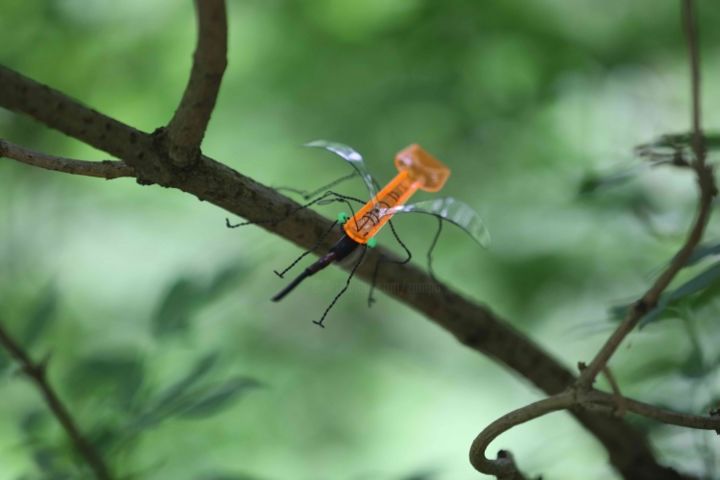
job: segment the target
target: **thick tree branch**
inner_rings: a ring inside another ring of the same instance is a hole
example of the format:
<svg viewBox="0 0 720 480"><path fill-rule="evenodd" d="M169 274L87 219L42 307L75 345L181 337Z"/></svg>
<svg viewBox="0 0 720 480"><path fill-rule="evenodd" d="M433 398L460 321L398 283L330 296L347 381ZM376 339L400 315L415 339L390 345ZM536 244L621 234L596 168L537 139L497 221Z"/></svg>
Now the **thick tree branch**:
<svg viewBox="0 0 720 480"><path fill-rule="evenodd" d="M49 408L61 425L72 442L79 455L83 458L99 480L110 480L112 476L103 459L92 444L83 435L69 411L59 398L49 383L46 372L46 364L33 362L28 354L8 333L0 323L0 344L20 366L23 374L36 384Z"/></svg>
<svg viewBox="0 0 720 480"><path fill-rule="evenodd" d="M132 168L120 161L105 160L101 161L86 161L54 156L28 149L4 140L0 138L0 156L16 160L22 163L41 168L70 174L111 179L126 177L134 177L134 172Z"/></svg>
<svg viewBox="0 0 720 480"><path fill-rule="evenodd" d="M154 183L186 192L246 219L257 222L281 217L297 210L298 204L224 165L204 156L188 170L173 169L163 149L158 147L155 137L132 128L86 107L66 96L4 67L0 67L0 106L28 115L50 127L65 133L123 160L135 169L140 183ZM485 306L472 302L446 287L438 284L423 271L411 264L387 266L378 277L378 288L417 311L456 337L460 342L508 367L550 395L561 392L575 381L574 375L561 363ZM624 422L581 411L572 411L573 415L606 446L612 465L626 478L655 480L681 478L675 471L658 465L644 437ZM331 222L311 210L301 210L281 222L260 224L259 226L292 242L304 249L311 249L328 229ZM387 249L377 248L370 252L356 275L368 282L372 280L373 267L380 254L395 258ZM328 249L337 238L327 238L322 247Z"/></svg>
<svg viewBox="0 0 720 480"><path fill-rule="evenodd" d="M599 372L603 369L626 336L632 331L643 316L655 307L662 294L689 259L695 248L702 239L712 208L713 200L718 194L712 168L705 163L706 153L704 149L701 120L700 73L699 49L693 0L682 0L683 12L682 21L688 45L691 68L692 112L692 143L695 159L692 165L696 172L699 189L699 196L696 218L684 243L669 265L650 288L628 312L621 323L605 343L587 368L583 370L578 381L580 386L589 388Z"/></svg>
<svg viewBox="0 0 720 480"><path fill-rule="evenodd" d="M196 161L200 154L200 146L213 110L227 63L227 24L225 0L194 0L198 26L198 37L193 64L188 84L179 105L167 127L166 132L170 157L176 166L185 167Z"/></svg>

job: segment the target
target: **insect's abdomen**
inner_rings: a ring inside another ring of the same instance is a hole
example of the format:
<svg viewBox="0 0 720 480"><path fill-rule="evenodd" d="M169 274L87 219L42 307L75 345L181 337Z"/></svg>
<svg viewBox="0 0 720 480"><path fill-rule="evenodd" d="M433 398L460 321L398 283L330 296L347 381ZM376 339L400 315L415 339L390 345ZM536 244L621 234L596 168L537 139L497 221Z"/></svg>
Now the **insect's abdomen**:
<svg viewBox="0 0 720 480"><path fill-rule="evenodd" d="M363 206L355 215L344 224L345 233L358 243L365 244L389 221L392 216L387 210L405 203L420 186L420 182L412 178L408 171L402 171L377 194L375 198Z"/></svg>

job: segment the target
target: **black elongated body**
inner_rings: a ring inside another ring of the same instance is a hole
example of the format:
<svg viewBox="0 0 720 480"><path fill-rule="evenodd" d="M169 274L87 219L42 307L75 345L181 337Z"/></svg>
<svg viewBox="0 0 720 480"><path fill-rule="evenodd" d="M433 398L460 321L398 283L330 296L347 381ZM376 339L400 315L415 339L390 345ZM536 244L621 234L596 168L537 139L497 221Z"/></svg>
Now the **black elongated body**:
<svg viewBox="0 0 720 480"><path fill-rule="evenodd" d="M343 236L329 251L329 252L308 267L281 291L272 298L272 301L276 302L282 299L296 287L305 279L313 275L326 267L332 263L344 259L356 249L361 244L351 239L348 235Z"/></svg>

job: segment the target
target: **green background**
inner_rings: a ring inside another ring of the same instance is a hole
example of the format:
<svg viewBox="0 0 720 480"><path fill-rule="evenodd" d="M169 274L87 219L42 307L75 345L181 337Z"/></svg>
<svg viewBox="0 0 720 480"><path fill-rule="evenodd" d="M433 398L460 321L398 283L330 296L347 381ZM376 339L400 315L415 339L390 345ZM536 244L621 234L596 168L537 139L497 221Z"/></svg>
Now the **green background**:
<svg viewBox="0 0 720 480"><path fill-rule="evenodd" d="M640 166L632 147L666 133L689 129L689 80L677 1L509 0L230 0L229 5L229 65L202 151L266 185L313 189L349 172L346 164L322 152L299 147L318 137L346 143L360 151L381 183L392 177L394 153L417 141L451 167L453 173L443 192L471 204L484 219L494 240L491 249L481 250L459 230L445 228L435 255L436 275L469 297L488 306L570 365L589 359L614 325L607 308L635 299L679 246L692 215L694 182L690 173L661 168L643 171L627 183L580 196L582 179ZM41 171L3 159L0 163L0 319L29 345L36 359L50 354L50 376L82 425L105 450L117 473L151 479L384 480L460 480L478 477L466 458L471 441L484 426L504 413L541 397L528 383L464 347L420 315L380 294L372 309L366 308L367 285L357 281L328 317L325 331L312 326L344 281L345 272L329 268L276 305L268 299L286 283L273 275L301 253L295 246L256 227L225 229L226 212L179 191L140 186L130 179L107 181ZM196 32L192 3L171 1L1 0L0 62L148 133L169 120L187 82ZM687 301L665 320L631 336L612 362L625 394L688 411L700 411L719 394L717 309L711 297L699 305ZM78 478L82 471L36 391L5 363L0 389L0 479ZM603 449L566 414L554 414L508 432L489 449L510 448L525 471L556 479L612 479ZM720 448L713 434L661 427L630 419L650 432L663 461L708 477ZM174 413L153 423L141 413L210 354L216 361L198 383L209 396L219 384L230 388L195 415ZM4 110L0 110L0 137L56 155L101 160L106 155ZM704 69L704 121L710 130L719 122L720 12L710 0L700 6ZM398 231L421 265L436 225L433 218L409 215L397 220ZM262 388L235 388L225 383L239 377L258 380ZM357 179L337 188L347 194L366 195ZM143 432L118 445L132 424ZM382 233L380 243L396 248L389 231ZM334 218L337 205L318 209Z"/></svg>

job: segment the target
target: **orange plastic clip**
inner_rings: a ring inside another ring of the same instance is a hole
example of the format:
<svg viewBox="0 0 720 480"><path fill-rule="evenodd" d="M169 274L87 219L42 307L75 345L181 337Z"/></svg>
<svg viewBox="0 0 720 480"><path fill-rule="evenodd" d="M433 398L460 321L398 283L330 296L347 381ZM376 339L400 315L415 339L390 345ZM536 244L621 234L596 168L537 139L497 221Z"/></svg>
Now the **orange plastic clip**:
<svg viewBox="0 0 720 480"><path fill-rule="evenodd" d="M349 220L343 226L345 233L356 242L365 244L392 218L392 208L402 205L419 189L431 192L437 192L443 187L450 174L450 169L418 145L413 144L400 151L395 158L395 165L399 172L372 200L367 203Z"/></svg>

